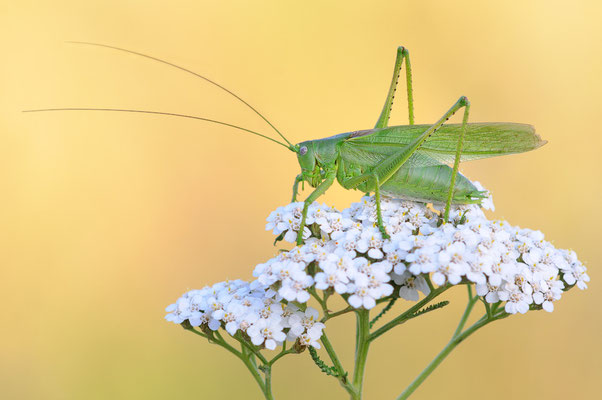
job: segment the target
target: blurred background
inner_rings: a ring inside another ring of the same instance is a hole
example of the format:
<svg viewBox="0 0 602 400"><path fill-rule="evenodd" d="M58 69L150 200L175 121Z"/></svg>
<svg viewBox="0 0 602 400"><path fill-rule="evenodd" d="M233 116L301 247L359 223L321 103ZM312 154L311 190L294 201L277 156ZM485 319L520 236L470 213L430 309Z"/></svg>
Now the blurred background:
<svg viewBox="0 0 602 400"><path fill-rule="evenodd" d="M389 84L397 45L404 45L412 51L417 123L435 122L461 94L471 98L471 121L506 121L532 123L549 143L536 152L463 164L463 172L493 191L497 209L491 216L541 231L558 247L574 249L589 268L590 290L567 292L552 314L536 312L510 318L483 329L459 347L415 394L416 399L452 398L533 399L598 398L601 389L602 361L599 264L602 260L599 201L602 194L602 134L600 130L602 78L602 7L597 1L508 1L502 2L444 1L226 1L3 1L0 5L0 180L2 187L0 255L0 290L5 318L0 327L0 397L4 399L198 399L262 398L244 365L227 353L163 320L165 307L187 290L231 278L251 279L252 267L276 254L271 233L263 231L268 212L290 201L290 188L299 168L294 155L271 143L227 128L192 120L129 114L77 112L24 114L23 109L53 107L124 107L200 115L271 133L266 124L241 104L206 82L161 64L108 49L64 43L69 40L100 42L145 52L202 73L228 87L266 114L294 143L374 126ZM392 333L372 347L366 383L366 399L394 399L447 341L464 306L464 291L447 296L453 302L446 312L432 313ZM335 381L319 372L307 355L286 358L275 371L274 393L279 399L347 398ZM343 318L328 328L347 366L352 362L352 318ZM335 187L319 200L343 208L361 195ZM406 124L407 106L400 95L390 122Z"/></svg>

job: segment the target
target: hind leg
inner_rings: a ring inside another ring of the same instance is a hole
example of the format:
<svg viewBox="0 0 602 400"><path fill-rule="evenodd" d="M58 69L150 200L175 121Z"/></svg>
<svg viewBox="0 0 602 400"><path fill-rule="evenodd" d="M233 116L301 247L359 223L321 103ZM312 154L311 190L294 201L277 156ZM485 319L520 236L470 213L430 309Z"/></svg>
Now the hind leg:
<svg viewBox="0 0 602 400"><path fill-rule="evenodd" d="M393 103L398 82L401 72L402 65L405 58L406 74L407 97L408 103L409 125L414 125L414 108L413 101L412 78L409 52L406 47L400 46L397 51L397 55L394 70L393 76L384 106L374 128L383 128L388 126L388 122Z"/></svg>

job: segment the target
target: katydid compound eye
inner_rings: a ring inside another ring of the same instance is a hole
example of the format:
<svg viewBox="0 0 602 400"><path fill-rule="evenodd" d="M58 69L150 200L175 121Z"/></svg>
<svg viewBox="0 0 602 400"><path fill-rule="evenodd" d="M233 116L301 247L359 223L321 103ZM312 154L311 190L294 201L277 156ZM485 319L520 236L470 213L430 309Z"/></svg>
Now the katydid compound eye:
<svg viewBox="0 0 602 400"><path fill-rule="evenodd" d="M304 146L300 148L299 153L299 154L303 156L304 155L307 153L308 149L306 146Z"/></svg>

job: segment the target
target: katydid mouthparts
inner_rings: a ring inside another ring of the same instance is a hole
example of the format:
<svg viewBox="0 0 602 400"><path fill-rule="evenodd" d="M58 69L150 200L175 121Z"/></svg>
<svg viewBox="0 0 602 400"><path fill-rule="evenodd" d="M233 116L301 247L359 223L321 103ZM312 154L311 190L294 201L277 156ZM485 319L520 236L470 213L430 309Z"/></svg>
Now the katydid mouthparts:
<svg viewBox="0 0 602 400"><path fill-rule="evenodd" d="M404 46L398 47L392 80L386 97L384 106L374 128L339 134L325 138L305 141L294 145L270 122L262 114L236 94L208 78L183 67L155 57L118 47L88 42L71 42L108 48L136 55L162 63L196 76L225 91L247 106L265 121L285 142L236 125L197 116L157 111L108 108L60 108L28 110L24 112L57 111L109 111L153 114L195 119L228 126L269 140L285 147L297 154L301 172L294 180L292 201L297 201L299 183L306 182L315 190L305 199L296 244L302 244L305 223L309 206L337 180L342 187L375 194L378 227L384 238L389 238L382 220L381 205L381 195L411 200L445 205L443 220L447 223L451 204L479 204L486 195L474 186L472 182L458 171L460 161L465 161L524 152L536 149L547 143L536 134L533 126L519 123L468 123L470 103L466 97L461 96L438 121L429 125L415 125L411 68L409 52ZM409 125L387 126L397 85L404 64L409 120ZM445 124L459 109L463 109L463 119L461 124Z"/></svg>

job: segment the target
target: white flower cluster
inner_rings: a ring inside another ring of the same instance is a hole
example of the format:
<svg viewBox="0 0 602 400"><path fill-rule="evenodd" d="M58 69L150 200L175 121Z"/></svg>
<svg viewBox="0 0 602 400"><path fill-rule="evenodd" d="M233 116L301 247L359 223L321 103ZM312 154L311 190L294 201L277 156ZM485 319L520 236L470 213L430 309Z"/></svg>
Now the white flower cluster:
<svg viewBox="0 0 602 400"><path fill-rule="evenodd" d="M545 240L542 232L510 226L506 221L489 221L478 205L452 207L449 222L443 223L441 212L421 203L385 198L381 202L383 221L390 238L384 238L378 228L375 200L366 196L341 212L316 203L310 205L303 236L306 244L282 252L265 263L256 266L253 273L257 279L250 283L239 280L222 282L200 290L189 291L167 308L167 320L180 324L186 323L208 332L223 328L231 335L271 350L289 340L300 346L318 347L324 326L317 311L305 304L319 290L338 293L354 308L372 309L380 299L398 297L417 302L420 292L428 295L433 285L475 284L478 295L488 303L504 303L506 313L524 313L531 309L542 309L551 312L564 291L574 286L585 289L589 280L586 269L573 251L557 249ZM303 203L292 203L271 213L266 228L278 236L277 240L295 242L300 225ZM482 208L494 208L490 198L483 201Z"/></svg>
<svg viewBox="0 0 602 400"><path fill-rule="evenodd" d="M377 226L376 208L374 198L365 196L361 201L340 212L329 207L315 203L310 206L304 232L305 244L283 253L255 268L254 275L261 284L271 287L286 300L304 303L310 299L310 289L333 290L345 297L352 307L369 309L375 306L377 300L390 296L393 292L407 300L418 300L418 291L428 294L430 290L426 277L439 286L449 284L474 283L478 294L489 303L505 302L505 310L509 313L524 313L533 307L551 311L564 290L575 284L581 289L585 289L589 280L586 269L572 251L557 249L545 240L542 232L514 227L503 221L489 221L478 205L452 207L449 223L442 223L441 213L421 203L385 198L381 201L383 221L390 239L384 239ZM292 203L271 213L266 228L286 241L294 243L299 229L303 203ZM494 208L490 197L483 202L483 207Z"/></svg>
<svg viewBox="0 0 602 400"><path fill-rule="evenodd" d="M302 346L320 347L318 341L322 335L324 324L320 322L318 311L308 306L303 312L293 304L285 304L276 293L255 281L250 283L240 280L219 282L213 286L187 292L174 303L166 308L166 319L180 325L186 321L193 327L200 327L205 330L216 331L223 327L230 335L235 336L240 331L242 339L250 340L254 345L272 350L285 341L297 342Z"/></svg>

